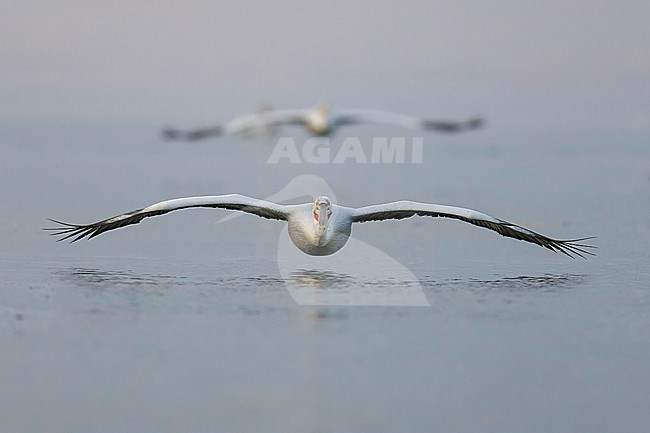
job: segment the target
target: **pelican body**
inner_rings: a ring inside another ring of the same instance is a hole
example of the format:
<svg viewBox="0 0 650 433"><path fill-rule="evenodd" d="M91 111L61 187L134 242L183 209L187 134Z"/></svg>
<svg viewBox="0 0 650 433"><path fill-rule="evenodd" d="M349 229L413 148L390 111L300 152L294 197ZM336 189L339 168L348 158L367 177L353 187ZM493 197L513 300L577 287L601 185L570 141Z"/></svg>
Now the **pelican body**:
<svg viewBox="0 0 650 433"><path fill-rule="evenodd" d="M314 204L308 204L289 206L291 210L288 219L288 232L292 241L300 250L309 255L318 256L330 255L340 250L348 241L352 228L352 209L340 206L333 206L330 199L324 195L317 198Z"/></svg>
<svg viewBox="0 0 650 433"><path fill-rule="evenodd" d="M312 203L293 205L283 205L236 194L228 195L192 197L163 201L144 208L129 212L91 224L70 224L54 220L60 227L45 229L52 230L54 235L61 235L60 240L70 239L75 242L83 238L92 238L107 231L138 223L145 218L164 214L175 210L199 207L217 208L251 213L264 218L286 221L290 238L297 248L308 255L323 256L334 254L345 246L351 233L353 223L409 218L413 216L422 216L452 218L495 231L503 236L534 243L555 252L560 252L570 257L592 255L588 249L595 247L579 243L590 238L563 240L550 238L509 222L469 209L449 206L408 201L401 201L358 208L347 207L336 205L326 196L320 196Z"/></svg>

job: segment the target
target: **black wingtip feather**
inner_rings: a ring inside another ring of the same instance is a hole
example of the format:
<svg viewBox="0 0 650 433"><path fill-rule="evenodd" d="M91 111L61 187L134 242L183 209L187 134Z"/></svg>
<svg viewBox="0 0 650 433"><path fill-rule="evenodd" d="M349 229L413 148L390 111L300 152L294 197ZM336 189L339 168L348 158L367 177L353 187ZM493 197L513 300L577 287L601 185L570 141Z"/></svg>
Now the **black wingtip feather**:
<svg viewBox="0 0 650 433"><path fill-rule="evenodd" d="M577 256L587 260L587 256L595 256L595 254L587 249L597 249L597 246L579 243L577 242L582 242L586 240L595 239L595 237L586 237L582 238L567 240L550 240L552 241L544 246L556 252L560 252L572 258Z"/></svg>
<svg viewBox="0 0 650 433"><path fill-rule="evenodd" d="M84 237L93 230L93 226L88 226L68 223L53 219L47 217L47 220L60 225L62 227L52 227L42 228L46 231L51 231L50 236L63 236L56 240L58 242L64 241L73 238L69 243L73 243Z"/></svg>

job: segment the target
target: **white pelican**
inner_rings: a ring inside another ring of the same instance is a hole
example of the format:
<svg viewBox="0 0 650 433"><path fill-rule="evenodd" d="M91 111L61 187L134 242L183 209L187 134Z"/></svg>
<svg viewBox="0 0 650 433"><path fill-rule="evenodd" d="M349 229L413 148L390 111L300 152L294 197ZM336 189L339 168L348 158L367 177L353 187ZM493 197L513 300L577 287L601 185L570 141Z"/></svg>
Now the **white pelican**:
<svg viewBox="0 0 650 433"><path fill-rule="evenodd" d="M416 215L423 216L453 218L495 231L504 236L533 243L571 257L575 255L585 258L585 255L594 255L587 249L595 247L580 243L591 238L560 240L550 238L509 222L469 209L441 205L402 201L357 208L336 205L326 196L317 197L313 203L294 205L283 205L236 194L192 197L168 200L91 224L71 224L53 220L49 220L62 226L45 229L55 231L51 234L63 236L58 240L70 239L74 242L84 238L92 238L107 231L138 223L145 218L164 214L175 210L198 207L206 207L240 211L253 214L266 218L287 221L289 235L295 246L308 255L320 256L333 254L344 247L351 233L352 223L408 218Z"/></svg>
<svg viewBox="0 0 650 433"><path fill-rule="evenodd" d="M254 114L238 117L221 125L193 130L184 131L173 129L167 129L163 131L163 136L168 139L173 139L193 141L213 136L239 134L264 130L273 131L275 127L285 125L293 125L304 126L313 136L326 136L343 126L365 123L391 125L407 129L428 130L447 132L460 132L480 128L484 121L480 118L472 118L465 121L454 121L432 120L418 118L396 113L366 109L341 110L332 114L327 104L322 104L312 108L289 110L275 110L267 108Z"/></svg>

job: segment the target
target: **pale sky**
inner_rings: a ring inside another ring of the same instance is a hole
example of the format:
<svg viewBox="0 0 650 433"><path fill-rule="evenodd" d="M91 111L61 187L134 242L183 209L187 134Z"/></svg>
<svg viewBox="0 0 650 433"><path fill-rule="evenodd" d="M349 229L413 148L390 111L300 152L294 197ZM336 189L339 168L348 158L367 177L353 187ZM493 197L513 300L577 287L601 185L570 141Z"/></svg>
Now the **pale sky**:
<svg viewBox="0 0 650 433"><path fill-rule="evenodd" d="M504 116L529 111L543 116L558 112L594 127L611 120L612 127L643 131L650 130L650 1L575 1L553 2L511 1L478 2L462 1L247 2L243 1L37 1L4 1L0 7L0 94L5 102L0 114L15 121L36 116L130 116L148 121L197 118L232 114L251 109L262 100L280 107L296 107L326 100L339 105L418 111L429 107L431 112L453 116L470 111Z"/></svg>

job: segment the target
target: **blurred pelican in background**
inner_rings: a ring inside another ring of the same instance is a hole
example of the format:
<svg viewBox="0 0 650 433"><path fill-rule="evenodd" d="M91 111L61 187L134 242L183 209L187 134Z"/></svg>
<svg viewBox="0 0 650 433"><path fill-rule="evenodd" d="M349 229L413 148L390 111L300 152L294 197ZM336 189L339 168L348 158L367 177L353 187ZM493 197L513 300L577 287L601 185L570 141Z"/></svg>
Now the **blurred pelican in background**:
<svg viewBox="0 0 650 433"><path fill-rule="evenodd" d="M313 108L285 110L274 110L270 105L264 105L255 113L238 117L223 124L211 127L189 130L165 129L162 135L167 139L176 140L193 141L215 136L258 133L269 134L275 134L277 127L288 125L300 126L306 129L312 136L329 136L341 127L366 123L371 124L394 126L406 129L452 133L467 131L479 128L485 123L481 117L475 117L462 121L433 120L396 113L369 109L351 109L332 112L327 104L322 103Z"/></svg>

